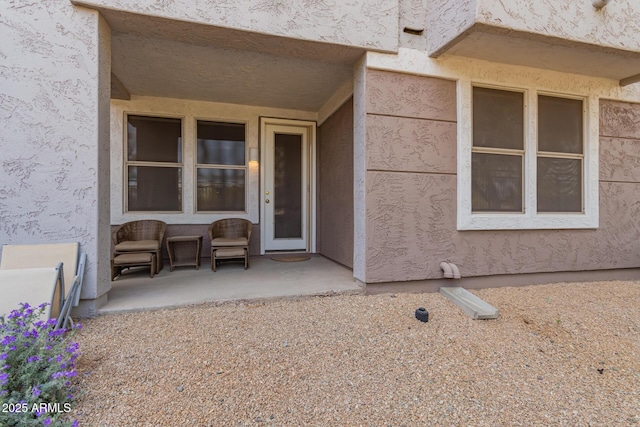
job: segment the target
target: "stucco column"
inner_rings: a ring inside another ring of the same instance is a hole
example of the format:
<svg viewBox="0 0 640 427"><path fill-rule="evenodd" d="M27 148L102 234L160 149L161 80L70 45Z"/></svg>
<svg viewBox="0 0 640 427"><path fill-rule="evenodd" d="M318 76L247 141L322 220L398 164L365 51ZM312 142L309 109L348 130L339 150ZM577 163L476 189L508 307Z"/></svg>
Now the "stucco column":
<svg viewBox="0 0 640 427"><path fill-rule="evenodd" d="M354 139L353 143L354 147L354 243L353 274L356 279L366 283L366 256L367 250L366 233L366 121L366 53L354 67Z"/></svg>
<svg viewBox="0 0 640 427"><path fill-rule="evenodd" d="M110 30L98 12L74 6L67 2L43 1L28 3L0 0L0 58L0 120L3 128L0 134L0 244L25 244L79 242L88 259L81 299L85 300L80 312L85 315L94 315L98 299L109 290L109 98L110 76Z"/></svg>
<svg viewBox="0 0 640 427"><path fill-rule="evenodd" d="M111 288L110 258L111 254L111 239L110 188L111 184L110 173L110 103L111 81L111 30L102 16L98 14L97 31L97 38L98 60L97 64L98 74L98 87L97 112L98 128L96 158L97 184L96 193L97 201L96 210L97 222L96 226L97 238L90 244L95 245L95 274L95 294L92 287L85 287L87 291L80 296L87 299L78 309L80 315L94 315L97 308L106 302L106 294Z"/></svg>

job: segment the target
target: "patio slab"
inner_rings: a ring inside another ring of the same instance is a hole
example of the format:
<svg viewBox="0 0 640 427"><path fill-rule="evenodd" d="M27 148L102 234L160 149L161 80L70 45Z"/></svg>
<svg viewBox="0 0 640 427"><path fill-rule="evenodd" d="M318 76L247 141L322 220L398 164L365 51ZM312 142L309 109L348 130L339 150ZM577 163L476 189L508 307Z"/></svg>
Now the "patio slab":
<svg viewBox="0 0 640 427"><path fill-rule="evenodd" d="M282 262L274 261L268 256L251 257L251 267L246 271L241 263L228 262L220 265L214 273L207 262L203 262L198 271L193 267L180 267L171 272L167 266L153 278L149 278L148 269L142 269L123 274L112 283L112 289L108 292L108 303L97 312L103 314L175 307L206 302L220 302L225 301L318 295L330 293L364 293L364 289L354 280L352 271L322 256L314 255L307 261L295 262Z"/></svg>

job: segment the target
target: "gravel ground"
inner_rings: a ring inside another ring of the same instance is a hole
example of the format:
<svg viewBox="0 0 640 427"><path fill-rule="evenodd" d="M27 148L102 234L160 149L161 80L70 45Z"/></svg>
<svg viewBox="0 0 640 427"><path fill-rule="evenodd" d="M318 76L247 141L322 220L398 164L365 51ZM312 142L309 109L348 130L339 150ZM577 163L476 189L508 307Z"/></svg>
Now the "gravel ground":
<svg viewBox="0 0 640 427"><path fill-rule="evenodd" d="M498 320L472 320L440 294L352 295L213 305L200 305L180 309L110 315L84 321L80 334L79 384L84 393L74 411L82 426L356 426L439 426L640 426L640 282L602 282L583 284L558 284L472 291L501 311ZM416 321L413 311L422 305L430 311L429 323Z"/></svg>

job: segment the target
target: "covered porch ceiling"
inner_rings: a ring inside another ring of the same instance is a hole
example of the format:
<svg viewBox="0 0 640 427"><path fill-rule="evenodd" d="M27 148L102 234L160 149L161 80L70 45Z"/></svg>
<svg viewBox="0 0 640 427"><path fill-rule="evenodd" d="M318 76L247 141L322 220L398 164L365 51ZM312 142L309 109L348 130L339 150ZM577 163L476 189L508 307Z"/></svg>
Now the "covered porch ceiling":
<svg viewBox="0 0 640 427"><path fill-rule="evenodd" d="M200 24L132 14L104 9L100 11L111 28L112 72L112 98L126 99L134 95L196 100L309 111L318 111L336 90L353 78L353 65L364 53L364 49L280 37Z"/></svg>

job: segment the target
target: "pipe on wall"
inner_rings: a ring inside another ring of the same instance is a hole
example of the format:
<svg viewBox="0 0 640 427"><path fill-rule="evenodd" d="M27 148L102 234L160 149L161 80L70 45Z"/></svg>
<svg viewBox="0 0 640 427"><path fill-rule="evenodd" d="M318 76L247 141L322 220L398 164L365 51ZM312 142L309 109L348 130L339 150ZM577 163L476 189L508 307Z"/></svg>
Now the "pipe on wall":
<svg viewBox="0 0 640 427"><path fill-rule="evenodd" d="M447 278L460 279L461 277L460 271L459 268L455 264L447 262L441 262L440 264L440 268L442 269L444 273L444 277Z"/></svg>
<svg viewBox="0 0 640 427"><path fill-rule="evenodd" d="M449 263L453 273L453 278L455 279L459 279L461 278L461 274L457 265L453 264L454 263Z"/></svg>
<svg viewBox="0 0 640 427"><path fill-rule="evenodd" d="M453 278L453 272L448 262L441 262L440 264L440 268L443 270L445 279L446 278Z"/></svg>

